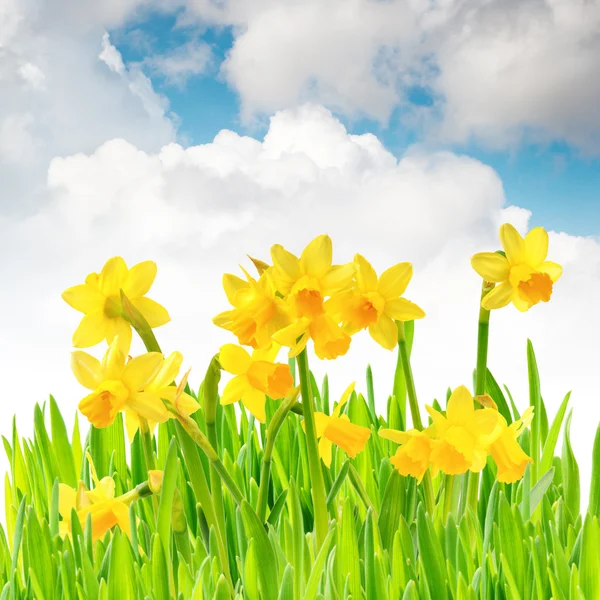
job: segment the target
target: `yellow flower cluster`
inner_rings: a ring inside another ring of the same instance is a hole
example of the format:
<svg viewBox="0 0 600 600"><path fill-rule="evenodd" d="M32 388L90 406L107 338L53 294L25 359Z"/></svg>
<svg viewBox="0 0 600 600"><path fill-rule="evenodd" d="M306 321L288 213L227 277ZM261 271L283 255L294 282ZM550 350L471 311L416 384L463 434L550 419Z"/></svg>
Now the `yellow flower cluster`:
<svg viewBox="0 0 600 600"><path fill-rule="evenodd" d="M421 481L427 470L431 467L434 476L439 470L448 475L464 474L468 471L479 472L485 467L488 455L491 455L497 466L497 477L500 482L511 483L521 478L528 463L533 461L518 444L517 439L523 428L529 425L533 417L533 408L529 407L520 419L509 425L495 407L475 410L473 398L465 386L460 386L451 394L445 415L427 405L433 424L423 431L412 430L404 432L381 428L378 435L401 445L390 461L401 475L410 475Z"/></svg>
<svg viewBox="0 0 600 600"><path fill-rule="evenodd" d="M214 317L214 323L234 333L240 344L262 349L269 347L272 341L290 348L289 357L296 357L312 338L316 355L322 359L334 359L348 352L352 335L366 328L375 341L391 351L397 344L397 328L394 321L406 321L424 317L425 313L416 305L402 297L412 277L412 264L400 263L385 271L379 278L370 263L358 253L352 263L333 265L331 238L326 235L320 235L307 245L298 258L277 243L271 248L272 266L259 262L260 275L257 281L244 271L246 280L227 273L222 280L227 297L233 308Z"/></svg>
<svg viewBox="0 0 600 600"><path fill-rule="evenodd" d="M153 328L169 322L169 315L161 305L145 297L156 277L156 264L151 261L142 262L128 269L122 257L115 257L108 260L99 274L92 273L86 277L85 283L66 289L62 298L73 307L85 314L73 337L74 347L90 347L106 339L109 345L102 361L85 352L79 350L72 353L71 366L76 379L91 392L80 401L79 409L95 427L102 428L110 426L119 412L125 412L127 430L131 440L140 425L140 417L147 421L151 429L171 416L163 401L174 402L177 388L172 385L179 373L183 358L178 351L167 357L158 352L148 352L128 360L132 334L131 324L123 317L122 292ZM195 399L180 390L177 399L177 408L188 416L200 407Z"/></svg>

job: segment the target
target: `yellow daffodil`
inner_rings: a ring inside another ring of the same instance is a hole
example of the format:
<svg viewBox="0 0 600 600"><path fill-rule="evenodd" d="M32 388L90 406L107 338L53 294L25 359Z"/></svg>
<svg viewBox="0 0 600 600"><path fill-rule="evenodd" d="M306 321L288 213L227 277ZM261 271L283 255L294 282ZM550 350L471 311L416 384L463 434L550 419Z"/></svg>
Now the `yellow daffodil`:
<svg viewBox="0 0 600 600"><path fill-rule="evenodd" d="M226 344L220 348L219 359L222 369L236 376L226 385L220 400L222 405L230 404L241 400L244 405L254 416L257 420L263 423L266 421L265 406L267 396L273 399L281 399L288 395L293 387L293 379L290 369L287 364L273 362L276 357L279 347L275 344L268 350L254 350L252 356L243 348L234 344Z"/></svg>
<svg viewBox="0 0 600 600"><path fill-rule="evenodd" d="M523 429L529 425L533 418L533 407L529 407L520 419L508 426L504 420L504 426L501 433L490 446L490 453L498 468L497 477L499 482L510 483L517 481L523 477L527 464L534 462L522 449L517 440Z"/></svg>
<svg viewBox="0 0 600 600"><path fill-rule="evenodd" d="M484 309L489 310L501 308L512 302L517 309L524 312L541 301L546 303L550 300L554 284L562 275L562 267L556 263L546 260L548 249L548 233L541 227L534 228L523 238L511 224L503 224L500 229L500 238L505 254L488 252L475 254L471 260L472 267L485 281L497 284L494 289L484 296L482 303Z"/></svg>
<svg viewBox="0 0 600 600"><path fill-rule="evenodd" d="M122 257L115 257L108 260L99 274L92 273L86 277L85 283L71 287L63 292L62 297L71 306L85 315L73 336L73 346L80 348L92 347L105 339L110 344L118 334L124 347L129 347L132 335L130 324L122 316L121 290L141 313L152 328L158 327L168 322L170 318L165 308L145 296L148 292L155 278L157 268L155 262L147 261L137 264L129 269Z"/></svg>
<svg viewBox="0 0 600 600"><path fill-rule="evenodd" d="M184 415L188 416L198 410L200 407L197 401L191 396L173 384L179 373L184 358L180 352L174 352L163 360L158 371L154 377L144 388L144 392L156 394L160 398L167 401L172 405L177 404L177 411ZM126 427L131 441L139 427L139 420L138 413L133 410L126 410ZM150 431L154 430L156 424L153 420L149 419L149 427Z"/></svg>
<svg viewBox="0 0 600 600"><path fill-rule="evenodd" d="M90 462L95 488L89 491L82 482L78 483L80 487L76 490L64 484L59 484L59 510L62 520L59 525L61 536L69 535L71 528L71 515L74 508L82 526L84 527L89 514L91 515L92 529L92 537L94 541L102 538L107 531L118 525L122 532L130 537L130 521L128 504L123 497L115 498L115 483L112 477L105 477L99 480L92 463Z"/></svg>
<svg viewBox="0 0 600 600"><path fill-rule="evenodd" d="M76 378L81 384L92 392L80 401L79 409L95 427L101 428L109 426L114 420L116 415L122 411L130 411L154 423L164 422L170 417L158 391L150 391L144 390L155 377L163 364L163 355L155 352L146 353L127 361L117 336L113 340L104 357L102 362L83 351L72 352L71 367Z"/></svg>
<svg viewBox="0 0 600 600"><path fill-rule="evenodd" d="M314 339L315 352L319 358L333 359L346 353L350 344L350 338L326 310L325 303L326 298L351 286L355 268L353 264L332 266L332 240L326 235L320 235L307 245L299 258L287 251L280 245L274 245L271 249L273 277L277 290L285 297L291 309L294 322L276 333L273 338L277 343L291 348L290 357L296 356L304 349L309 339Z"/></svg>
<svg viewBox="0 0 600 600"><path fill-rule="evenodd" d="M432 449L432 436L431 429L421 431L414 429L405 432L391 429L379 429L379 435L400 445L395 454L390 460L392 464L401 475L414 477L420 483L430 465L430 461Z"/></svg>
<svg viewBox="0 0 600 600"><path fill-rule="evenodd" d="M254 348L265 348L269 346L272 334L288 325L290 321L289 312L282 298L277 296L277 290L274 284L269 270L265 270L257 281L244 270L246 281L232 274L225 274L223 278L223 286L229 302L234 308L219 314L212 320L216 325L232 332L237 337L240 344L250 346Z"/></svg>
<svg viewBox="0 0 600 600"><path fill-rule="evenodd" d="M383 272L379 278L372 266L362 255L356 254L354 261L356 268L356 289L342 292L333 297L330 301L332 308L344 323L344 329L351 335L360 330L367 328L372 338L384 348L391 350L397 345L398 333L395 321L406 321L423 318L426 314L419 306L402 297L412 277L412 265L406 262L397 264Z"/></svg>
<svg viewBox="0 0 600 600"><path fill-rule="evenodd" d="M332 443L343 449L352 459L364 449L371 433L368 428L352 424L347 415L340 413L354 389L355 383L352 383L344 392L331 417L321 412L314 413L317 437L319 441L319 454L325 465L329 468L332 458Z"/></svg>
<svg viewBox="0 0 600 600"><path fill-rule="evenodd" d="M431 460L432 465L447 474L452 475L464 473L468 470L475 472L482 470L485 465L489 447L494 440L500 435L503 427L503 420L501 416L496 410L489 408L475 410L473 398L467 388L459 385L454 391L449 399L445 416L430 406L426 407L433 420L436 438L432 443Z"/></svg>

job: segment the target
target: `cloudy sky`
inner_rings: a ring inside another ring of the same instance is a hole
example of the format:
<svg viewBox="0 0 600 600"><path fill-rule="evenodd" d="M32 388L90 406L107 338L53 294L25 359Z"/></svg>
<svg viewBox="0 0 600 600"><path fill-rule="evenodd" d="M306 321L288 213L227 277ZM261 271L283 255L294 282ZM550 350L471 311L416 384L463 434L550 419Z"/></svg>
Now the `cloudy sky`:
<svg viewBox="0 0 600 600"><path fill-rule="evenodd" d="M230 337L211 324L211 316L227 307L219 282L224 271L235 271L247 254L265 258L274 242L298 252L314 236L325 231L333 237L336 262L349 261L356 251L368 256L379 270L400 261L413 261L416 275L406 295L424 308L429 316L417 325L414 365L421 402L443 396L447 387L470 382L474 362L479 281L468 265L472 252L496 249L498 225L508 219L522 231L541 224L551 231L550 259L563 263L565 271L551 302L522 315L510 307L492 314L490 368L510 388L521 406L527 404L526 338L534 341L542 377L542 392L552 414L567 391L572 390L574 445L585 471L600 411L598 384L600 313L600 1L591 0L297 0L0 0L0 307L2 311L0 366L3 384L0 430L6 436L14 412L24 432L30 427L33 404L53 393L66 413L73 414L82 391L69 372L70 339L79 316L60 299L60 293L118 253L130 264L149 258L158 261L159 273L150 296L168 306L173 321L156 332L165 350L181 349L197 384L211 355ZM340 392L352 378L364 392L363 372L368 361L373 365L379 406L383 408L391 387L395 356L358 335L348 355L334 363L314 364L315 372L329 371L333 389Z"/></svg>

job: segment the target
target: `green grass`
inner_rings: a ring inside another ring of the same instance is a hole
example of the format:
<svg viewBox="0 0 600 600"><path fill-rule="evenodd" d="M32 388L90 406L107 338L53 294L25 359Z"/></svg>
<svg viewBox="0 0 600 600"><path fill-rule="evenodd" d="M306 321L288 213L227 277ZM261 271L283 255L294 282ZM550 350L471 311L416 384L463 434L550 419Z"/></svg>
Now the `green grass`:
<svg viewBox="0 0 600 600"><path fill-rule="evenodd" d="M330 527L320 548L316 544L307 451L300 416L291 411L281 424L273 447L264 523L257 515L263 460L267 428L281 402L267 401L267 425L249 420L244 410L217 405L215 428L219 458L244 497L238 504L212 471L209 461L175 420L159 426L155 439L158 468L166 470L160 498L147 497L131 505L132 539L115 529L93 544L89 520L83 529L75 518L71 537L59 537L58 482L75 487L80 478L90 487L88 450L100 476L113 476L118 495L132 489L148 477L140 436L128 443L120 415L112 426L103 430L92 429L83 440L77 419L70 435L55 400L34 408L34 439L21 439L14 423L11 437L3 440L11 471L5 477L6 524L0 528L0 599L28 599L167 598L275 600L282 599L494 599L522 600L551 598L558 600L600 600L600 433L594 447L592 482L587 514L580 514L579 470L570 444L568 395L555 416L546 415L532 345L527 348L531 402L536 408L536 426L519 439L526 451L539 459L518 484L498 484L491 460L481 474L476 512L466 501L467 477L455 476L449 497L443 474L433 478L435 513L425 513L421 486L395 472L388 460L397 447L374 433L381 427L401 428L406 419L406 386L399 369L384 416L376 416L375 407L386 403L369 370L357 388L367 390L367 398L354 392L345 409L353 423L370 427L373 432L364 452L351 461L335 449L330 470L323 467ZM521 411L488 372L486 389L509 422ZM333 409L326 379L320 386L311 378L317 409L329 413ZM201 431L209 435L202 410L192 416ZM223 514L219 516L214 492L222 495ZM563 431L562 449L556 444Z"/></svg>

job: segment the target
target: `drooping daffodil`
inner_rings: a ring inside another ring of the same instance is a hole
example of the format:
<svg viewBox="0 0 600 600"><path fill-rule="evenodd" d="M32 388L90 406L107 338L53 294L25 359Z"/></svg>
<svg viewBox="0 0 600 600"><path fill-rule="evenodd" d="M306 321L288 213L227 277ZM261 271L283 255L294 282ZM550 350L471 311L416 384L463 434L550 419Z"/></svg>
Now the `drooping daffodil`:
<svg viewBox="0 0 600 600"><path fill-rule="evenodd" d="M315 412L314 416L317 437L319 441L319 454L325 465L329 468L332 458L332 445L334 444L346 452L352 459L363 450L371 434L370 429L350 422L349 417L345 414L341 414L341 411L348 400L355 387L355 383L351 383L346 389L330 416L322 412Z"/></svg>
<svg viewBox="0 0 600 600"><path fill-rule="evenodd" d="M262 423L266 421L265 405L267 396L275 400L286 397L293 388L293 378L288 364L273 362L280 348L275 343L267 350L254 350L251 356L244 348L233 344L226 344L221 347L219 354L219 359L222 369L235 376L228 382L221 396L220 401L222 405L230 404L241 400L244 405L258 421Z"/></svg>
<svg viewBox="0 0 600 600"><path fill-rule="evenodd" d="M166 422L170 415L157 390L145 390L158 373L163 363L163 354L156 352L146 353L127 361L127 354L122 350L118 336L113 339L101 362L86 352L76 351L72 353L71 368L80 384L92 391L79 402L79 409L95 427L102 428L112 424L117 414L123 411L130 411L154 423Z"/></svg>

